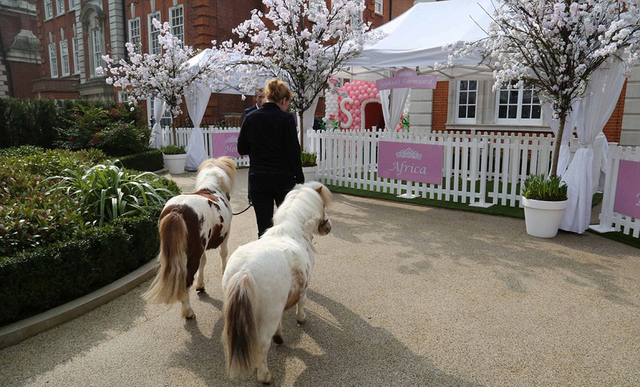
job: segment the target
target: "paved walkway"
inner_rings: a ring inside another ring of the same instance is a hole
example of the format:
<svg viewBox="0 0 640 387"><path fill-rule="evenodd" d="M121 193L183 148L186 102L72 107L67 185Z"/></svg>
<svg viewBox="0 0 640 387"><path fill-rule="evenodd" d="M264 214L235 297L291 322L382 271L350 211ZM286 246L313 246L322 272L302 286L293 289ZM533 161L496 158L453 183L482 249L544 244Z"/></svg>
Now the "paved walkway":
<svg viewBox="0 0 640 387"><path fill-rule="evenodd" d="M329 213L335 226L331 235L315 238L318 256L309 294L308 323L298 328L291 310L284 314L285 345L271 348L269 363L278 386L640 386L640 251L592 234L581 235L562 233L550 240L528 237L523 220L374 200L336 194ZM226 377L220 336L222 332L220 270L218 254L213 252L207 268L207 294L191 295L197 320L181 321L179 306L148 305L140 296L149 287L149 280L115 300L62 325L0 351L0 386L256 386L255 375L232 379ZM251 210L234 218L229 251L256 237L255 219ZM243 208L246 195L246 170L240 171L233 203L236 211ZM175 179L190 192L195 179L192 173Z"/></svg>

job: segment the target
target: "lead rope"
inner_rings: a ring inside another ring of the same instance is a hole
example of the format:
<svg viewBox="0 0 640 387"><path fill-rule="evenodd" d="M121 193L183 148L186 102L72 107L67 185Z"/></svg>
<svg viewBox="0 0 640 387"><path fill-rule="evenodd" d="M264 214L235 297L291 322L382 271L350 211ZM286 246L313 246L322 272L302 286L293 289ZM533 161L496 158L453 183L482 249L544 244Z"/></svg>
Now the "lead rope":
<svg viewBox="0 0 640 387"><path fill-rule="evenodd" d="M234 216L239 215L247 211L252 205L252 203L249 203L247 207L243 210L239 212L235 213L233 213Z"/></svg>

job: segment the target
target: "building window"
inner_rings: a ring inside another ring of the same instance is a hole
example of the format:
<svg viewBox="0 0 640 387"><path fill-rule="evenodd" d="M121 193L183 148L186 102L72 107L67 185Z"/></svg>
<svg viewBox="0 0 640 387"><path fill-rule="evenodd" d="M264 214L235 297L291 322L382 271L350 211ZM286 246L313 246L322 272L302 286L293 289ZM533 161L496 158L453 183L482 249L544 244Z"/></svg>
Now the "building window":
<svg viewBox="0 0 640 387"><path fill-rule="evenodd" d="M69 5L68 3L69 9L70 11L74 9L75 9L75 0L69 0Z"/></svg>
<svg viewBox="0 0 640 387"><path fill-rule="evenodd" d="M78 74L80 73L79 64L79 50L78 41L75 37L73 38L72 39L72 50L73 60L74 74Z"/></svg>
<svg viewBox="0 0 640 387"><path fill-rule="evenodd" d="M382 15L383 13L383 0L375 0L374 3L374 13Z"/></svg>
<svg viewBox="0 0 640 387"><path fill-rule="evenodd" d="M102 54L101 50L102 44L102 34L100 28L95 28L91 30L92 45L93 53L92 59L93 57L93 64L91 70L91 74L95 75L95 68L102 65Z"/></svg>
<svg viewBox="0 0 640 387"><path fill-rule="evenodd" d="M457 116L457 122L463 122L467 121L471 122L475 122L476 117L478 86L478 81L474 80L462 80L458 82Z"/></svg>
<svg viewBox="0 0 640 387"><path fill-rule="evenodd" d="M537 124L541 123L541 106L534 87L509 88L505 86L498 91L497 102L497 113L496 120L510 123Z"/></svg>
<svg viewBox="0 0 640 387"><path fill-rule="evenodd" d="M53 8L52 1L54 0L44 0L45 18L47 20L53 18Z"/></svg>
<svg viewBox="0 0 640 387"><path fill-rule="evenodd" d="M184 14L183 5L178 5L180 6L173 7L169 9L170 15L171 33L177 38L184 44Z"/></svg>
<svg viewBox="0 0 640 387"><path fill-rule="evenodd" d="M158 40L160 32L157 28L154 27L152 21L154 18L160 21L160 12L156 12L148 15L149 37L149 52L152 54L161 54L162 48Z"/></svg>
<svg viewBox="0 0 640 387"><path fill-rule="evenodd" d="M68 49L68 45L67 40L64 40L60 42L61 61L62 71L62 76L69 76L70 74L69 54Z"/></svg>
<svg viewBox="0 0 640 387"><path fill-rule="evenodd" d="M140 18L137 18L128 20L129 37L129 41L134 47L136 53L141 53L141 35Z"/></svg>
<svg viewBox="0 0 640 387"><path fill-rule="evenodd" d="M50 45L49 43L49 58L50 64L51 78L57 78L58 76L58 71L57 56L56 47L55 43L51 43Z"/></svg>
<svg viewBox="0 0 640 387"><path fill-rule="evenodd" d="M64 0L56 0L57 8L57 16L63 15L65 11Z"/></svg>

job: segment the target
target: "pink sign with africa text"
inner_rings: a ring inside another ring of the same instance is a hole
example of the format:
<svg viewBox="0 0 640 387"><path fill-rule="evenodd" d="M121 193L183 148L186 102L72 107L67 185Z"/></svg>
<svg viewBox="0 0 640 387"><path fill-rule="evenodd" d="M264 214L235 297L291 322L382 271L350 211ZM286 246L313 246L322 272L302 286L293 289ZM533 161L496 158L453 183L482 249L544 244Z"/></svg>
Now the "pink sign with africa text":
<svg viewBox="0 0 640 387"><path fill-rule="evenodd" d="M406 143L383 141L379 142L378 173L379 177L411 181L434 184L441 184L442 180L442 169L444 150L444 146L438 145Z"/></svg>
<svg viewBox="0 0 640 387"><path fill-rule="evenodd" d="M216 158L224 156L237 157L241 156L237 150L237 145L239 133L235 132L229 133L212 133L212 156Z"/></svg>
<svg viewBox="0 0 640 387"><path fill-rule="evenodd" d="M620 160L614 205L614 211L618 213L637 218L640 218L640 162Z"/></svg>

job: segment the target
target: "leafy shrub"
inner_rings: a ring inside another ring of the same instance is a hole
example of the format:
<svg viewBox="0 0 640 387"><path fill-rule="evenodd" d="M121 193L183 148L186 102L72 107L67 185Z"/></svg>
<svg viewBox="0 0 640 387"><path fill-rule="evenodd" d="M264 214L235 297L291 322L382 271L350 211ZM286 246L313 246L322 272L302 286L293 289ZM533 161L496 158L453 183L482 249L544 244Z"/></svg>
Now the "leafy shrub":
<svg viewBox="0 0 640 387"><path fill-rule="evenodd" d="M523 181L521 195L528 199L551 201L560 201L567 200L567 185L562 181L561 177L553 175L546 179L544 174L539 175L530 175Z"/></svg>
<svg viewBox="0 0 640 387"><path fill-rule="evenodd" d="M315 153L309 153L305 151L301 151L301 158L302 166L304 167L313 166L317 166L316 155Z"/></svg>
<svg viewBox="0 0 640 387"><path fill-rule="evenodd" d="M63 171L61 176L51 177L58 181L57 185L51 192L64 192L81 204L83 216L85 220L102 226L106 223L121 216L131 216L147 212L148 207L161 205L165 203L167 199L173 196L173 192L161 187L157 175L147 172L135 175L119 168L113 164L99 164L84 172L68 169Z"/></svg>
<svg viewBox="0 0 640 387"><path fill-rule="evenodd" d="M186 154L186 151L185 146L168 145L166 146L162 146L160 149L163 154L171 155L180 154Z"/></svg>
<svg viewBox="0 0 640 387"><path fill-rule="evenodd" d="M149 128L145 127L137 127L129 123L121 123L117 122L108 124L105 128L95 134L92 141L98 149L111 156L121 156L139 153L145 151L148 147L151 132Z"/></svg>
<svg viewBox="0 0 640 387"><path fill-rule="evenodd" d="M147 151L120 157L115 164L123 168L141 171L160 171L163 167L163 159L162 152L158 149L151 149Z"/></svg>
<svg viewBox="0 0 640 387"><path fill-rule="evenodd" d="M156 257L159 245L157 223L160 207L149 213L136 217L119 219L103 228L89 228L78 233L74 239L39 248L27 250L11 257L0 257L0 302L0 326L8 324L40 313L94 291L120 278Z"/></svg>

